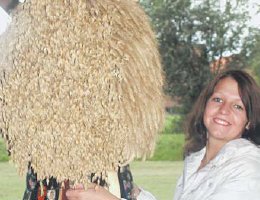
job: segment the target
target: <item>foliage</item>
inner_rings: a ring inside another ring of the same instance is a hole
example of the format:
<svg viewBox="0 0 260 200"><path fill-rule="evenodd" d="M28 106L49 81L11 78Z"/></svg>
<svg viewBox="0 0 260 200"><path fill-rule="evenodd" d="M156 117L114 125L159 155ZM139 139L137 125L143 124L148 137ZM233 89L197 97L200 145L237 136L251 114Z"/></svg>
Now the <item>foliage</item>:
<svg viewBox="0 0 260 200"><path fill-rule="evenodd" d="M183 132L182 127L182 119L181 115L176 115L178 114L172 115L169 114L167 115L166 116L164 127L162 131L162 134L172 134L181 133Z"/></svg>
<svg viewBox="0 0 260 200"><path fill-rule="evenodd" d="M184 114L189 112L193 103L202 89L211 77L210 68L210 63L216 57L221 58L225 52L232 52L239 51L242 45L241 40L243 36L241 33L247 28L246 23L248 19L248 14L246 10L246 1L237 0L237 4L232 5L228 0L224 6L220 6L220 1L210 0L193 1L189 0L142 0L140 1L150 16L158 37L162 59L166 76L166 80L167 84L165 89L167 93L175 97L180 97Z"/></svg>
<svg viewBox="0 0 260 200"><path fill-rule="evenodd" d="M247 51L249 55L248 56L249 60L248 62L250 66L251 71L252 69L252 74L258 83L259 85L260 83L260 29L255 29L257 28L249 30L251 31L247 38L248 41L252 41L251 42L248 46L244 47L250 50Z"/></svg>
<svg viewBox="0 0 260 200"><path fill-rule="evenodd" d="M184 155L183 151L184 141L184 134L162 134L159 139L157 143L155 151L153 157L148 160L159 161L178 161L183 160L183 155Z"/></svg>

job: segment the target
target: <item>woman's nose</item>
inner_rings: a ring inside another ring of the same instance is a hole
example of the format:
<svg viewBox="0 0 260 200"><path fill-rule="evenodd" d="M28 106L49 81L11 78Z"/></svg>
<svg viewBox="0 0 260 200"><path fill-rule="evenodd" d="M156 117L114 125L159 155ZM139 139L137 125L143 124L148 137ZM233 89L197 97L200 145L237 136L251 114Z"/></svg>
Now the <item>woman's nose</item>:
<svg viewBox="0 0 260 200"><path fill-rule="evenodd" d="M220 113L223 114L229 114L230 112L231 107L230 104L226 103L223 103L220 107Z"/></svg>

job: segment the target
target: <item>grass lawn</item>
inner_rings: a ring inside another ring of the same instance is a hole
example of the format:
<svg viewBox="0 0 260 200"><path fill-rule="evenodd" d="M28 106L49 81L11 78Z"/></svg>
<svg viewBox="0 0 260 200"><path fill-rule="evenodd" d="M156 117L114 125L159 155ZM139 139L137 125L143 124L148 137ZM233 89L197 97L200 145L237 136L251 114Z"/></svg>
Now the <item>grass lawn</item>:
<svg viewBox="0 0 260 200"><path fill-rule="evenodd" d="M180 176L182 169L183 165L183 161L145 161L147 162L136 161L131 164L131 170L133 174L135 183L141 187L149 191L155 195L158 200L167 200L172 199L177 178ZM25 187L25 178L18 176L14 166L9 162L0 162L0 200L21 200L22 198Z"/></svg>
<svg viewBox="0 0 260 200"><path fill-rule="evenodd" d="M183 166L183 162L181 161L147 161L145 162L135 162L130 165L131 166L131 170L133 174L135 183L139 186L151 192L157 199L158 200L169 200L173 199L173 196L177 180L182 172Z"/></svg>
<svg viewBox="0 0 260 200"><path fill-rule="evenodd" d="M0 134L0 162L3 161L8 161L9 159L7 153L6 146L2 137L1 136Z"/></svg>
<svg viewBox="0 0 260 200"><path fill-rule="evenodd" d="M0 162L0 199L3 200L22 200L23 193L25 188L25 178L18 176L18 175L14 166L14 165L9 162Z"/></svg>

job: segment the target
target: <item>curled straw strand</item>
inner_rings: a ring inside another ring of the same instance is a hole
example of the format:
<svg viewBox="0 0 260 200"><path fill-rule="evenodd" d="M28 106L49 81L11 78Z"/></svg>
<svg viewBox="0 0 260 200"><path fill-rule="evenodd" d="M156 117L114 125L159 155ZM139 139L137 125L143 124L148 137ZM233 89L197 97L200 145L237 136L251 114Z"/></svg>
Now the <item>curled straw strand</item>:
<svg viewBox="0 0 260 200"><path fill-rule="evenodd" d="M87 184L87 178L91 172L101 176L121 165L128 163L136 157L144 158L152 154L155 144L156 137L161 127L164 115L162 87L163 79L158 51L154 34L150 27L149 22L144 12L135 1L131 0L62 0L58 1L46 0L42 1L31 0L17 7L13 14L13 21L10 27L0 39L0 45L1 89L0 93L1 103L1 128L6 139L11 153L11 158L17 166L20 173L25 174L29 160L40 179L54 175L60 181L68 179Z"/></svg>

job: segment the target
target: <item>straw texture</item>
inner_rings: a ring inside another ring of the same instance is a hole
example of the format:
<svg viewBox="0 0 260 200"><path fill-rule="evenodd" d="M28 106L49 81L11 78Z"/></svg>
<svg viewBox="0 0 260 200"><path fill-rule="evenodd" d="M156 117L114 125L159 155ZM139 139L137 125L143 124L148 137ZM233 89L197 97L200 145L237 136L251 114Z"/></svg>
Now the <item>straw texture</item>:
<svg viewBox="0 0 260 200"><path fill-rule="evenodd" d="M107 171L116 170L118 166L129 162L136 157L146 157L152 154L155 144L156 137L164 118L164 110L162 89L163 77L154 34L151 29L146 16L136 1L132 0L29 0L19 5L13 13L13 20L9 28L0 38L0 50L1 86L0 90L1 106L1 128L11 153L11 158L17 166L21 175L26 173L29 160L39 179L54 176L60 181L68 179L87 184L87 178L91 172L106 178Z"/></svg>

